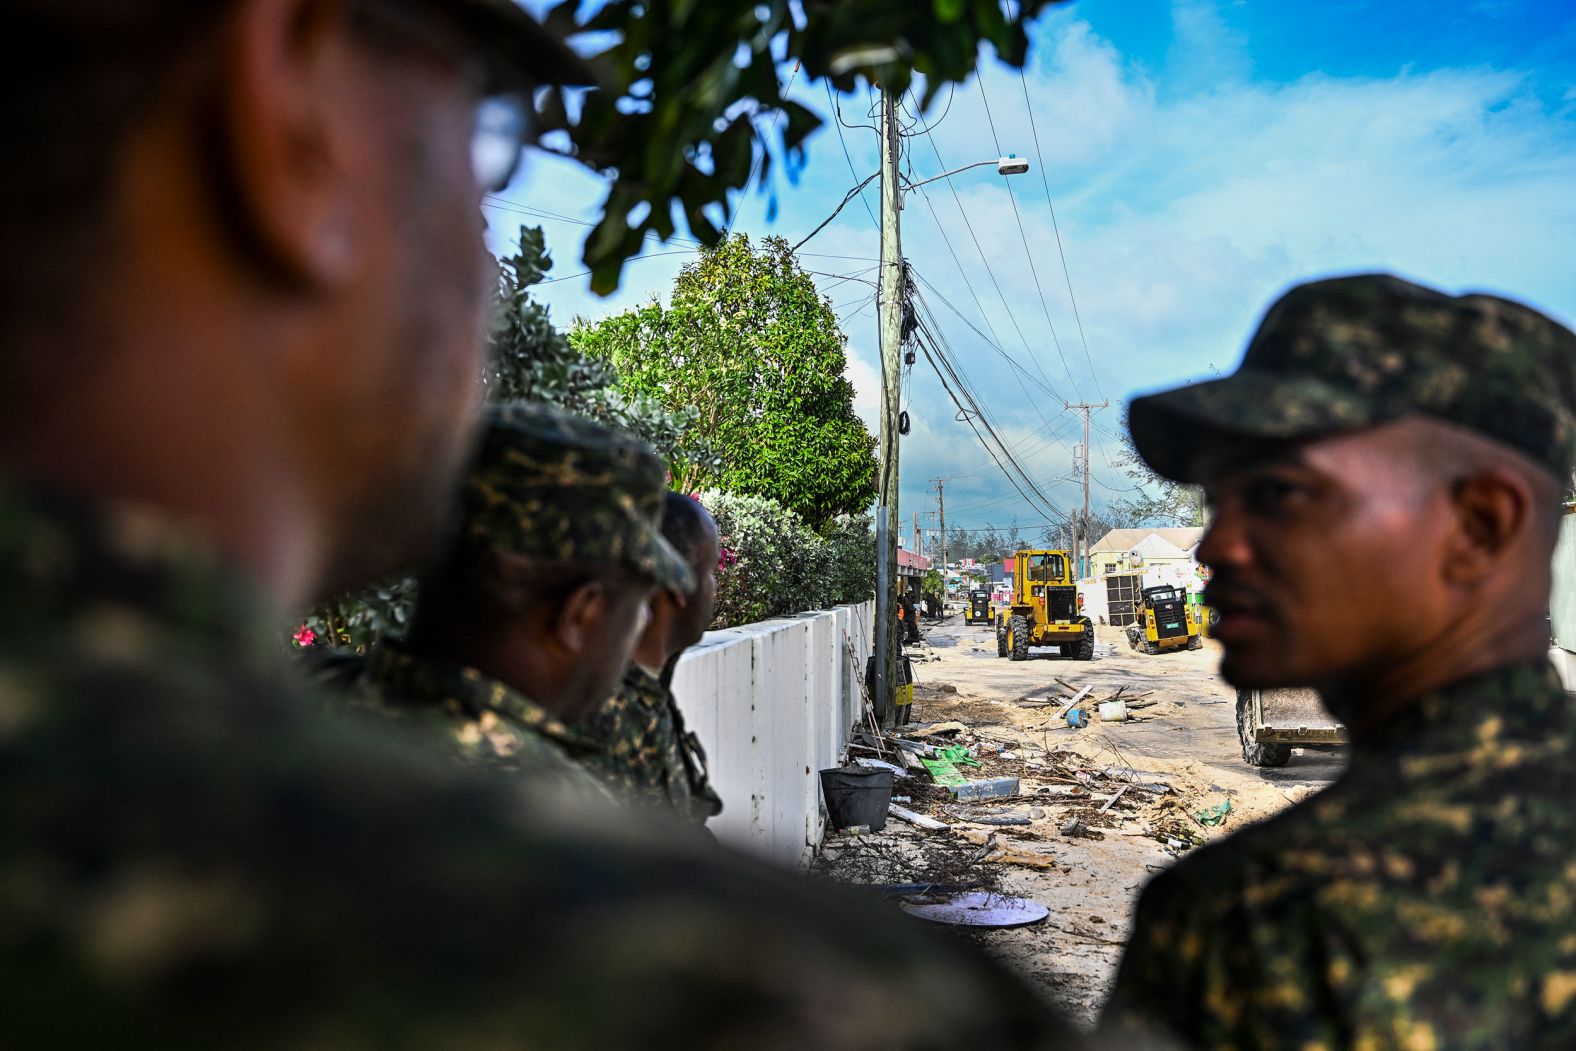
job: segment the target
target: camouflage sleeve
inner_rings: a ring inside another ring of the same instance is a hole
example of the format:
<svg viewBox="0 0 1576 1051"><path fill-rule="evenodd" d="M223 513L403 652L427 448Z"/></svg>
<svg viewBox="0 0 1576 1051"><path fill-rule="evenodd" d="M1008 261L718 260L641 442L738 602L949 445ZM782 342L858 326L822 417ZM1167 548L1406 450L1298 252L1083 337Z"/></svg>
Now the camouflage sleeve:
<svg viewBox="0 0 1576 1051"><path fill-rule="evenodd" d="M1242 868L1228 869L1219 847L1208 849L1155 879L1143 892L1134 917L1133 930L1101 1027L1115 1036L1161 1033L1196 1047L1290 1047L1316 1049L1349 1046L1353 1013L1341 984L1357 972L1349 946L1312 897L1285 878L1242 876Z"/></svg>

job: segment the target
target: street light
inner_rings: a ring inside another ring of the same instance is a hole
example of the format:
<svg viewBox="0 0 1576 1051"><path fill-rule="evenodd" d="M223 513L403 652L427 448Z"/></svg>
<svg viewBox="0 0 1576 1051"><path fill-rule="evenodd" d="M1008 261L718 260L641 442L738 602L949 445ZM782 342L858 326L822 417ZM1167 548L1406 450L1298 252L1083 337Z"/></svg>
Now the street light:
<svg viewBox="0 0 1576 1051"><path fill-rule="evenodd" d="M899 216L905 191L979 167L993 164L1002 176L1025 174L1029 169L1028 161L1012 155L972 163L933 177L903 185L898 169L900 142L893 97L884 92L881 119L882 158L879 174L882 188L881 259L878 318L883 376L879 443L881 463L876 529L877 536L876 595L874 654L874 706L879 717L886 718L896 697L898 649L893 611L897 583L898 493L898 452L903 304Z"/></svg>
<svg viewBox="0 0 1576 1051"><path fill-rule="evenodd" d="M1025 174L1029 171L1029 162L1023 158L1018 158L1015 154L993 160L983 160L916 182L908 182L904 188L905 192L926 184L979 167L994 164L999 175L1005 176Z"/></svg>

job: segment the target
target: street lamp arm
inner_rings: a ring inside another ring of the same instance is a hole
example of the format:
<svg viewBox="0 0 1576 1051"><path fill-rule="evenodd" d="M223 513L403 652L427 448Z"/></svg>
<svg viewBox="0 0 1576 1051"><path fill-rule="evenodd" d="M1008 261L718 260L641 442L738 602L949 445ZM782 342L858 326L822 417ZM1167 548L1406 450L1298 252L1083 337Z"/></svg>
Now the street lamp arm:
<svg viewBox="0 0 1576 1051"><path fill-rule="evenodd" d="M994 159L978 161L944 173L915 182L907 182L905 189L911 190L923 185L946 178L981 166L996 165L999 174L1006 176L1026 173L1030 169L1027 160L1011 156Z"/></svg>
<svg viewBox="0 0 1576 1051"><path fill-rule="evenodd" d="M936 181L982 166L996 164L997 160L985 160L972 163L956 169L938 175L914 182L909 182L905 179L906 185L905 190L911 190L923 185Z"/></svg>

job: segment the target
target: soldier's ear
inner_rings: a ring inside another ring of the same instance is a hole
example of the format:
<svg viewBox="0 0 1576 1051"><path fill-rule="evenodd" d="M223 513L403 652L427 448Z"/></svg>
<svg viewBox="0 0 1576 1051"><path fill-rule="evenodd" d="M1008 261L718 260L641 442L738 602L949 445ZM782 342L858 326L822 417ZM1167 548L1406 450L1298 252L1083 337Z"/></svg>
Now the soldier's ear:
<svg viewBox="0 0 1576 1051"><path fill-rule="evenodd" d="M585 654L605 629L611 597L602 581L591 580L574 589L560 606L552 627L552 636L562 649L573 654Z"/></svg>
<svg viewBox="0 0 1576 1051"><path fill-rule="evenodd" d="M1458 583L1474 583L1502 569L1504 559L1526 542L1534 511L1534 492L1526 480L1513 471L1498 467L1485 467L1454 483L1451 495L1451 505L1454 520L1448 547L1445 571L1447 580Z"/></svg>
<svg viewBox="0 0 1576 1051"><path fill-rule="evenodd" d="M364 231L357 221L367 192L361 166L369 151L366 139L376 132L358 117L350 92L354 77L347 5L329 0L257 0L237 7L222 37L222 80L214 96L215 149L222 154L214 169L229 182L224 191L232 226L243 235L249 261L263 263L272 275L313 290L340 285L352 275Z"/></svg>

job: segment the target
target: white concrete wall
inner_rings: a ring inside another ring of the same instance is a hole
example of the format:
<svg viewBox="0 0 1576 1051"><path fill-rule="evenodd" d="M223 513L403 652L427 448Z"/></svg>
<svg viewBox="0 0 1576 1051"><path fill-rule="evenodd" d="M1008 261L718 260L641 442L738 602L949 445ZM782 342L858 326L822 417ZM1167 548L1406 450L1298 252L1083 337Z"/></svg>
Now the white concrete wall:
<svg viewBox="0 0 1576 1051"><path fill-rule="evenodd" d="M724 811L707 825L721 840L794 867L805 863L819 844L823 830L818 771L836 764L861 713L859 683L872 643L873 601L712 632L683 656L674 673L673 690L688 727L697 734L706 750L713 784L724 801Z"/></svg>

